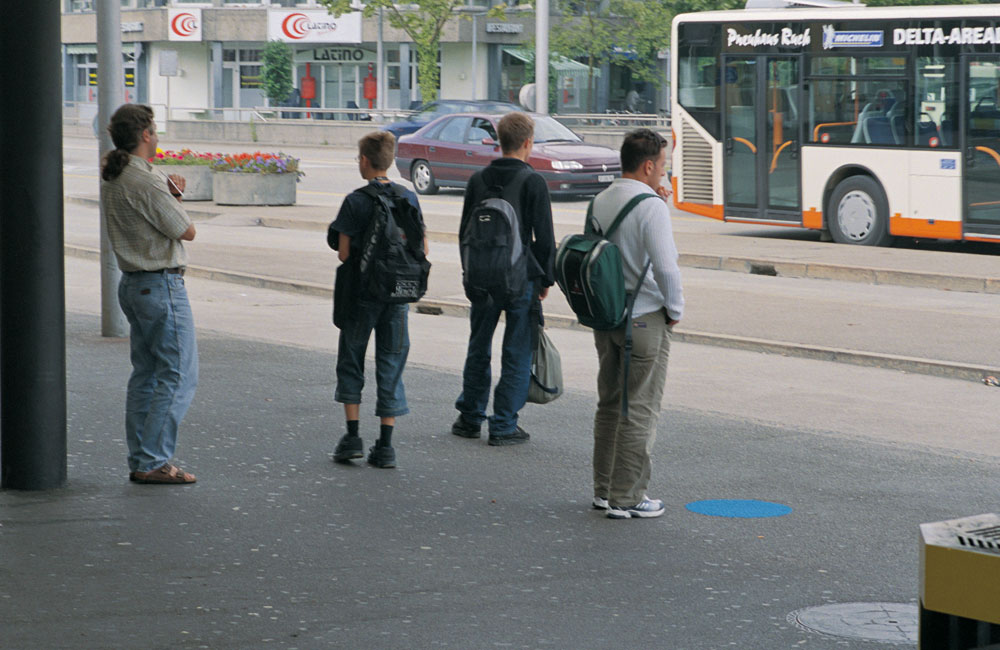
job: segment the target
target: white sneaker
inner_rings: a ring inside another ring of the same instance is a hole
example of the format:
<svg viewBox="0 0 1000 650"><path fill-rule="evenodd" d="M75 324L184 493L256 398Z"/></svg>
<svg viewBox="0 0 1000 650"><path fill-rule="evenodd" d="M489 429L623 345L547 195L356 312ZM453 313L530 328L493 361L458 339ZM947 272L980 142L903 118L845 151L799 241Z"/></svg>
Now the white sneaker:
<svg viewBox="0 0 1000 650"><path fill-rule="evenodd" d="M609 507L606 517L614 519L645 518L653 518L658 517L664 514L665 510L664 503L660 500L652 500L648 498L644 498L639 504L631 507L617 507L613 506Z"/></svg>
<svg viewBox="0 0 1000 650"><path fill-rule="evenodd" d="M593 499L592 506L594 509L603 510L607 510L609 507L608 499L595 496Z"/></svg>

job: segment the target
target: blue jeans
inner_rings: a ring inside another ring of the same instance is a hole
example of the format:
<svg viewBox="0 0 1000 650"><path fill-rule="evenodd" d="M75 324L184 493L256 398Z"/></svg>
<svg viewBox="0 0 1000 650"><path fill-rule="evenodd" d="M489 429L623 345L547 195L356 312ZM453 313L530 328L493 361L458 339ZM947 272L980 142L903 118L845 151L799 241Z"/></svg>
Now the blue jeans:
<svg viewBox="0 0 1000 650"><path fill-rule="evenodd" d="M198 379L198 355L193 318L182 275L162 272L123 273L118 292L120 304L130 324L130 337L132 372L128 382L126 405L126 435L129 471L149 472L166 464L174 454L179 426L193 399Z"/></svg>
<svg viewBox="0 0 1000 650"><path fill-rule="evenodd" d="M492 340L501 312L505 313L505 329L502 350L501 376L494 393L493 414L487 420L490 435L505 435L513 433L517 427L518 413L525 404L529 388L532 341L532 324L537 322L538 315L533 308L538 290L534 282L528 282L528 287L522 295L504 304L497 304L491 297L472 302L470 313L471 331L463 374L463 390L456 403L456 408L468 423L479 425L485 418L491 383L491 366Z"/></svg>
<svg viewBox="0 0 1000 650"><path fill-rule="evenodd" d="M358 299L354 316L340 332L336 369L337 381L335 401L347 404L360 404L365 381L364 372L366 350L373 330L375 334L376 392L376 417L394 417L408 414L408 410L402 376L408 355L409 343L407 320L409 304L390 304Z"/></svg>

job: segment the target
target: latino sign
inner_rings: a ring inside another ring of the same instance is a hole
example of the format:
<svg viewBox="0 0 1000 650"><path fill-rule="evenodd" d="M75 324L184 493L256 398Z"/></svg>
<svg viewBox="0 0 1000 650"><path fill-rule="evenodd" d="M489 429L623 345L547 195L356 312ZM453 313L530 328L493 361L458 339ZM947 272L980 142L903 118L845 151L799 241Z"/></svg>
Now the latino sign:
<svg viewBox="0 0 1000 650"><path fill-rule="evenodd" d="M327 12L320 10L268 10L268 40L278 40L288 43L362 43L360 11L344 14L336 18Z"/></svg>
<svg viewBox="0 0 1000 650"><path fill-rule="evenodd" d="M168 41L193 41L200 42L202 38L202 12L201 8L179 9L170 8L168 12Z"/></svg>

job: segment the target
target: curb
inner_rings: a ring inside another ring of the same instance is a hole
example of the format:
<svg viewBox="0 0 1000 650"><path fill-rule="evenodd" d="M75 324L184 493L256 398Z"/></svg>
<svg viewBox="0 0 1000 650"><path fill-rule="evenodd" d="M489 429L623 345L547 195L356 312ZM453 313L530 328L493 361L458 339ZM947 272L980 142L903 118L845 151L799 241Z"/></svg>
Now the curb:
<svg viewBox="0 0 1000 650"><path fill-rule="evenodd" d="M679 257L679 265L697 268L773 276L844 281L877 285L889 285L977 293L1000 294L1000 278L994 278L887 269L823 263L795 262L772 259L691 254L681 253Z"/></svg>
<svg viewBox="0 0 1000 650"><path fill-rule="evenodd" d="M100 208L100 199L91 197L71 195L65 195L64 201L70 203L95 208ZM192 204L189 201L184 208L188 215L195 219L208 220L221 215L221 212L215 212L188 207ZM201 201L196 203L202 203Z"/></svg>
<svg viewBox="0 0 1000 650"><path fill-rule="evenodd" d="M1000 278L969 276L844 265L825 263L798 262L779 259L686 253L680 253L678 263L684 267L781 277L826 280L976 293L1000 294ZM329 224L314 221L284 217L263 216L255 219L259 226L282 229L325 232ZM454 243L458 241L458 234L453 232L427 231L428 239L435 242ZM99 200L91 197L77 196L67 196L66 201L95 208L99 206ZM188 214L197 219L211 219L222 213L185 207Z"/></svg>
<svg viewBox="0 0 1000 650"><path fill-rule="evenodd" d="M687 331L680 329L674 331L674 340L678 342L719 347L855 365L887 369L946 378L979 381L989 375L1000 376L1000 368L914 357L902 356L729 335ZM193 277L247 286L332 299L333 289L331 285L268 276L256 275L202 266L187 266L186 274ZM469 307L467 302L427 299L415 303L414 310L420 314L468 317ZM546 326L584 331L589 330L572 317L558 314L545 314ZM68 244L64 248L66 255L96 261L100 259L100 250Z"/></svg>

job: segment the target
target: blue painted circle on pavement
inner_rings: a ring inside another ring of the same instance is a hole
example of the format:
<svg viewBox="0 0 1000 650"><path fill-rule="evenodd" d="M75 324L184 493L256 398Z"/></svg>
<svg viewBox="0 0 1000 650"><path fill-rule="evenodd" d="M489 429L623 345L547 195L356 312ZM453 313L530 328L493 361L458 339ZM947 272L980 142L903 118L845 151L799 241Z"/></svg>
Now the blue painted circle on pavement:
<svg viewBox="0 0 1000 650"><path fill-rule="evenodd" d="M694 513L711 516L738 518L757 518L776 517L786 515L792 512L792 508L783 504L757 500L718 499L720 500L705 500L692 502L686 505L686 509Z"/></svg>

